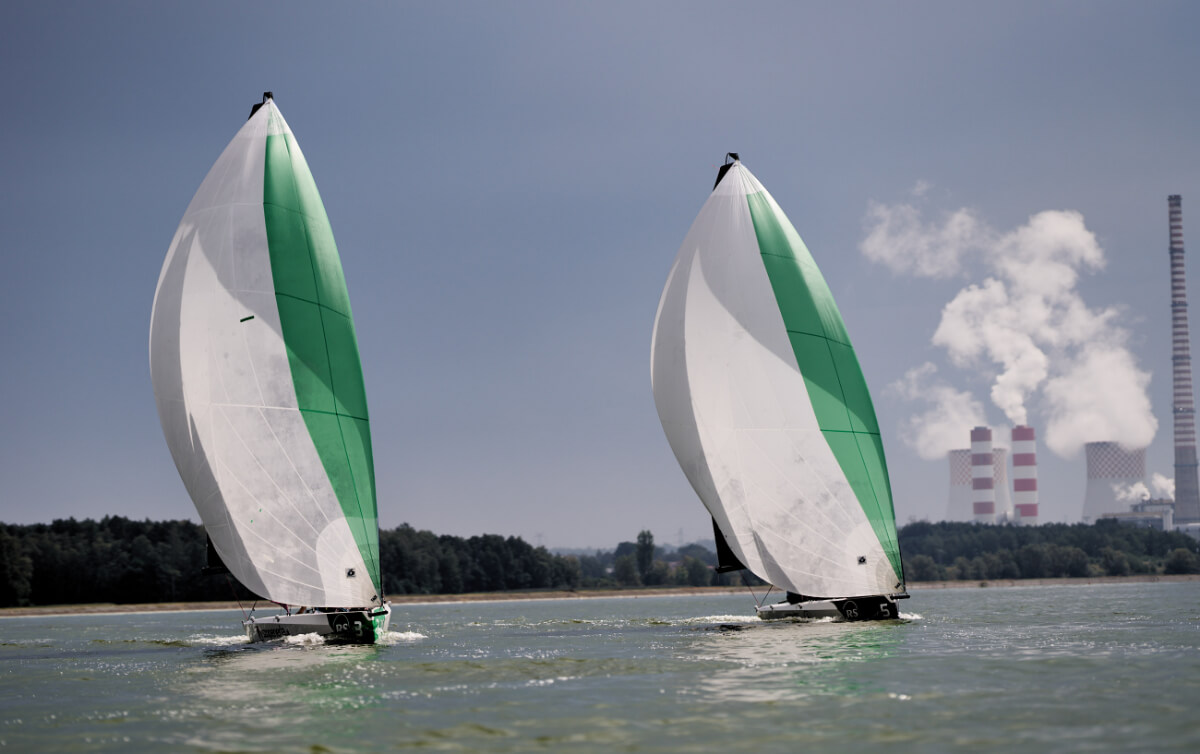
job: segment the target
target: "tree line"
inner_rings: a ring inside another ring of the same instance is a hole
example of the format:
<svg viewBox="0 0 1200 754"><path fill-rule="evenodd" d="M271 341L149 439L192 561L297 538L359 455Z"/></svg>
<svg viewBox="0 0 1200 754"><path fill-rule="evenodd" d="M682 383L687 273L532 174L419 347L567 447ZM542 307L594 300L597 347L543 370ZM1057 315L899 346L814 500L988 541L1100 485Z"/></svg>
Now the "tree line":
<svg viewBox="0 0 1200 754"><path fill-rule="evenodd" d="M201 575L207 557L204 528L189 521L136 521L112 515L98 521L69 519L34 525L0 524L0 606L67 604L102 602L123 603L256 599L233 579ZM385 594L444 594L514 590L763 584L748 572L717 574L715 553L699 543L674 549L657 546L649 529L607 551L559 556L516 537L438 535L406 525L380 532L380 554ZM1036 527L997 526L968 523L911 522L897 532L909 581L1001 579L1200 572L1200 544L1184 534L1123 526L1112 520L1090 525L1048 524Z"/></svg>
<svg viewBox="0 0 1200 754"><path fill-rule="evenodd" d="M200 573L207 562L204 527L186 520L154 522L110 516L97 521L66 519L47 524L19 525L0 523L0 607L56 604L178 602L257 599L254 595L228 576L207 576ZM717 556L699 544L668 551L655 545L650 531L640 532L637 542L622 542L612 551L596 550L594 555L557 555L518 538L488 534L466 538L437 534L406 525L380 531L380 555L384 594L449 594L490 591L684 585L737 584L737 574L717 575L713 569Z"/></svg>
<svg viewBox="0 0 1200 754"><path fill-rule="evenodd" d="M111 515L98 521L69 519L34 525L0 524L0 607L50 604L174 602L257 599L250 592L228 576L211 576L200 573L207 562L204 527L189 521L138 521ZM491 535L463 538L415 530L407 525L379 532L383 587L386 594L420 593L425 594L525 589L576 588L582 581L579 560L551 554L544 547L534 547L519 538Z"/></svg>
<svg viewBox="0 0 1200 754"><path fill-rule="evenodd" d="M913 522L901 528L898 535L906 576L911 581L1046 578L1147 574L1200 573L1200 543L1183 533L1133 527L1110 520L1102 520L1094 524L1047 524L1031 527L951 522Z"/></svg>

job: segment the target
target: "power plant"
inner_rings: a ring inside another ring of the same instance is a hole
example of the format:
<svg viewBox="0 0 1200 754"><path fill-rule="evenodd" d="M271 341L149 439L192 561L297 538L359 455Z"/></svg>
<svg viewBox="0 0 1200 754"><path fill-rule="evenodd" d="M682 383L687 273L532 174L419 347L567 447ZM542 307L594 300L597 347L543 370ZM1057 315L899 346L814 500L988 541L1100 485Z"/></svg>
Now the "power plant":
<svg viewBox="0 0 1200 754"><path fill-rule="evenodd" d="M945 521L971 521L979 523L1000 523L1009 522L1036 524L1036 480L1034 486L1031 512L1028 506L1028 495L1022 491L1017 498L1025 502L1027 513L1023 520L1014 508L1014 497L1010 496L1008 469L1009 452L1007 448L994 446L990 427L975 427L970 432L971 448L950 450L948 455L950 491ZM1014 466L1014 476L1025 480L1028 475L1026 471L1017 471ZM1027 481L1017 486L1022 490L1028 487ZM1033 451L1024 451L1023 461Z"/></svg>
<svg viewBox="0 0 1200 754"><path fill-rule="evenodd" d="M1177 524L1200 523L1200 484L1198 480L1195 426L1195 413L1190 356L1190 350L1182 225L1181 195L1170 195L1168 199L1169 221L1169 248L1171 280L1174 448L1175 452L1175 502L1174 519Z"/></svg>
<svg viewBox="0 0 1200 754"><path fill-rule="evenodd" d="M1181 201L1181 195L1169 195L1168 202L1172 334L1174 461L1174 499L1150 500L1146 485L1145 448L1129 448L1110 440L1084 443L1087 473L1082 515L1084 523L1093 523L1103 517L1131 520L1159 516L1160 525L1171 529L1172 512L1174 525L1200 538L1200 469L1197 457L1194 398L1191 365ZM1010 499L1007 471L1007 449L993 447L993 431L983 425L970 430L971 449L949 450L950 491L946 520L1035 525L1039 522L1039 499L1036 436L1033 426L1019 425L1011 429L1013 489Z"/></svg>

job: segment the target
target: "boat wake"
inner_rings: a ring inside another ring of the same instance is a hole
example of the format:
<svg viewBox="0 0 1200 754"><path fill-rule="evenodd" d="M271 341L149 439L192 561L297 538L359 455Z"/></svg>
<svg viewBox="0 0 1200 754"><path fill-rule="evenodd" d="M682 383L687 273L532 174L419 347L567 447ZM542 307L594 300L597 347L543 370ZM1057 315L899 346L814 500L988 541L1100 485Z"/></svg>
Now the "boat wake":
<svg viewBox="0 0 1200 754"><path fill-rule="evenodd" d="M761 624L763 621L755 615L737 614L730 615L720 615L702 616L691 618L686 618L679 621L682 625L709 624Z"/></svg>
<svg viewBox="0 0 1200 754"><path fill-rule="evenodd" d="M376 643L390 646L418 641L427 638L427 636L418 632L409 631L399 632L389 630L378 638Z"/></svg>
<svg viewBox="0 0 1200 754"><path fill-rule="evenodd" d="M201 646L211 646L218 647L235 646L250 643L248 638L244 633L233 635L214 635L196 634L188 637L187 642L192 645Z"/></svg>

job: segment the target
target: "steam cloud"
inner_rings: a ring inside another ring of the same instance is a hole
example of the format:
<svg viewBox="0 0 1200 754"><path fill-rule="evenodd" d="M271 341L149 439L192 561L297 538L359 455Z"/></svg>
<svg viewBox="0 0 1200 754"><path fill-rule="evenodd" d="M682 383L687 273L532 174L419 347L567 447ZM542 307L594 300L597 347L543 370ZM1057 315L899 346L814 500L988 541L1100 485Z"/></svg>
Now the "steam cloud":
<svg viewBox="0 0 1200 754"><path fill-rule="evenodd" d="M1155 493L1159 496L1174 499L1175 495L1175 480L1157 472L1152 474L1151 485Z"/></svg>
<svg viewBox="0 0 1200 754"><path fill-rule="evenodd" d="M1028 405L1034 401L1045 418L1045 444L1059 456L1072 456L1088 441L1115 440L1129 447L1147 447L1158 429L1146 391L1150 379L1127 348L1128 332L1117 324L1117 308L1090 309L1076 289L1080 274L1104 269L1104 253L1078 211L1044 211L1033 215L1025 225L1006 233L996 232L967 208L945 215L940 222L924 222L916 205L905 203L889 206L873 203L865 216L866 236L860 247L864 255L899 274L936 278L955 277L982 265L985 278L960 290L945 307L931 342L945 349L953 365L985 375L991 380L990 398L1012 424L1028 424ZM913 386L932 377L931 364L909 372L895 387L902 396L929 401L934 406L911 418L910 434L922 457L938 458L948 449L941 447L945 421L957 421L951 447L963 445L963 429L985 421L958 421L964 407L979 403L941 382L920 393ZM915 193L918 197L928 188L921 183Z"/></svg>
<svg viewBox="0 0 1200 754"><path fill-rule="evenodd" d="M943 459L949 450L963 447L967 438L963 428L985 425L985 414L982 404L965 391L959 391L936 377L936 365L928 362L908 371L903 379L888 387L890 391L905 400L926 402L926 412L909 418L906 431L903 435L905 442L915 449L919 456L927 460Z"/></svg>
<svg viewBox="0 0 1200 754"><path fill-rule="evenodd" d="M1113 489L1116 500L1131 504L1152 498L1151 487L1155 496L1173 499L1175 486L1174 479L1156 472L1152 476L1149 488L1145 483L1139 481L1128 485L1114 484Z"/></svg>

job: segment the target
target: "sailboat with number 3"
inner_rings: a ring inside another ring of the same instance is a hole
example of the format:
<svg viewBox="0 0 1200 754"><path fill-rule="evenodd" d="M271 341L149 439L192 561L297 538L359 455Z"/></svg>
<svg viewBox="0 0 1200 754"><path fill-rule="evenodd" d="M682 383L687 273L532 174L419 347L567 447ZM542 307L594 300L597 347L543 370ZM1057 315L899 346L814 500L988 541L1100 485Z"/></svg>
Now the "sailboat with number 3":
<svg viewBox="0 0 1200 754"><path fill-rule="evenodd" d="M203 522L213 554L251 592L284 607L280 615L248 616L243 625L251 641L315 633L332 640L372 643L387 630L392 610L382 597L377 506L367 404L355 328L339 255L316 185L293 134L268 91L212 167L188 207L167 252L155 294L150 326L150 368L160 421L174 462Z"/></svg>
<svg viewBox="0 0 1200 754"><path fill-rule="evenodd" d="M757 606L758 616L864 620L897 618L896 600L907 597L885 457L873 405L855 353L832 294L809 251L780 207L734 153L730 153L675 259L660 300L651 347L651 372L654 401L668 441L688 480L712 516L722 571L746 569L787 594L785 601Z"/></svg>

